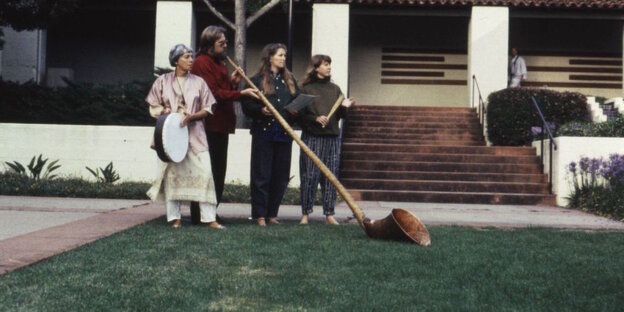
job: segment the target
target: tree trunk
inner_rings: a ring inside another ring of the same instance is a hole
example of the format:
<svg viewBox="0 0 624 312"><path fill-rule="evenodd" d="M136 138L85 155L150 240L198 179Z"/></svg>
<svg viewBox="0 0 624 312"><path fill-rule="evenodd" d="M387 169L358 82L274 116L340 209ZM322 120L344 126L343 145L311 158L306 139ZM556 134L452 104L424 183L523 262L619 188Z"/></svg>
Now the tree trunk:
<svg viewBox="0 0 624 312"><path fill-rule="evenodd" d="M235 41L234 45L235 53L235 62L246 72L246 62L245 58L246 52L246 32L247 28L246 23L246 13L245 0L235 0ZM242 110L240 102L235 102L235 111L237 118L236 127L241 128L245 126L245 116Z"/></svg>
<svg viewBox="0 0 624 312"><path fill-rule="evenodd" d="M235 33L235 60L240 67L244 70L246 70L246 63L245 59L246 51L246 32L247 28L246 23L246 15L245 0L235 0L235 24L236 28Z"/></svg>

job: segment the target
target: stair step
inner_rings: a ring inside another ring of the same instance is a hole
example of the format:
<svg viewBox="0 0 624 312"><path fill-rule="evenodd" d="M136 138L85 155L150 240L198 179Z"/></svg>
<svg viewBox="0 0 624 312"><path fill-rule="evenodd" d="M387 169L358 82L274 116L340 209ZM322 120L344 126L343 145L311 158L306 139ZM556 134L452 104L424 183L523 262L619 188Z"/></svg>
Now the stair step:
<svg viewBox="0 0 624 312"><path fill-rule="evenodd" d="M466 111L464 112L460 111L456 112L450 111L384 111L382 110L378 111L368 110L370 111L352 110L348 111L349 116L382 116L387 117L398 116L418 117L422 118L429 117L443 117L471 119L472 118L477 118L479 117L478 113L471 111Z"/></svg>
<svg viewBox="0 0 624 312"><path fill-rule="evenodd" d="M356 133L360 132L373 134L377 133L388 134L418 134L422 135L431 134L462 135L481 135L482 131L480 128L468 128L464 129L452 128L422 128L418 127L410 128L397 127L393 128L386 127L350 128L345 129L347 133Z"/></svg>
<svg viewBox="0 0 624 312"><path fill-rule="evenodd" d="M356 120L379 121L394 121L431 122L442 122L465 121L479 120L477 116L466 114L461 115L455 114L439 114L435 113L427 114L403 114L399 115L393 114L385 114L363 113L354 113L350 112L349 115L348 120Z"/></svg>
<svg viewBox="0 0 624 312"><path fill-rule="evenodd" d="M492 173L527 173L536 174L541 173L539 165L519 164L502 164L480 163L443 162L422 162L378 161L357 161L344 161L342 167L346 170L371 170L394 171L414 171L437 172L443 172Z"/></svg>
<svg viewBox="0 0 624 312"><path fill-rule="evenodd" d="M402 129L409 128L424 128L445 129L449 128L474 129L481 131L482 128L480 124L468 121L454 122L443 123L437 122L429 122L431 121L423 122L411 121L407 122L399 121L364 121L357 120L353 121L349 121L348 125L349 129L387 128L398 128Z"/></svg>
<svg viewBox="0 0 624 312"><path fill-rule="evenodd" d="M519 183L468 181L444 181L402 180L398 181L377 179L373 180L365 179L343 179L342 182L348 189L368 189L390 191L417 191L440 192L463 192L486 193L506 193L529 194L548 194L548 189L546 184L542 183Z"/></svg>
<svg viewBox="0 0 624 312"><path fill-rule="evenodd" d="M363 151L365 152L344 151L342 154L343 161L371 161L383 159L385 161L427 162L442 162L465 163L477 163L500 164L530 164L539 165L540 159L536 156L517 156L495 155L461 154L420 153L386 152Z"/></svg>
<svg viewBox="0 0 624 312"><path fill-rule="evenodd" d="M486 147L478 115L475 109L462 107L419 107L358 105L350 110L345 126L343 141L341 179L355 200L432 202L498 204L555 204L555 196L549 193L546 175L542 174L540 161L533 147Z"/></svg>
<svg viewBox="0 0 624 312"><path fill-rule="evenodd" d="M423 134L405 133L370 133L366 131L347 131L343 134L346 141L352 138L362 138L382 140L382 139L397 140L424 140L447 141L470 140L482 142L485 142L482 135L473 133L463 134L428 133ZM386 144L393 144L389 142ZM425 145L424 143L419 145Z"/></svg>
<svg viewBox="0 0 624 312"><path fill-rule="evenodd" d="M446 111L469 112L475 112L476 110L475 108L459 107L451 107L429 106L403 106L381 105L357 105L352 108L352 110L357 111L376 111L380 110L387 111L437 111L441 112Z"/></svg>
<svg viewBox="0 0 624 312"><path fill-rule="evenodd" d="M355 143L343 142L343 151L392 151L401 152L424 153L462 154L500 155L514 155L518 156L523 155L536 155L536 150L532 147L506 147L498 146L494 147L482 146L446 146L424 145L381 144L373 144Z"/></svg>
<svg viewBox="0 0 624 312"><path fill-rule="evenodd" d="M437 139L438 140L432 139L404 139L396 138L398 139L376 138L369 138L365 137L361 138L346 137L343 141L349 143L381 144L385 143L390 144L417 145L443 145L466 146L485 146L485 143L483 139L478 139L474 138L461 140L454 140L453 138Z"/></svg>
<svg viewBox="0 0 624 312"><path fill-rule="evenodd" d="M463 181L507 182L540 183L547 183L547 175L539 173L537 174L526 174L522 173L514 174L492 173L476 173L454 172L436 172L414 171L391 171L361 170L354 169L352 170L341 170L340 174L341 180L346 179L381 179L410 180Z"/></svg>
<svg viewBox="0 0 624 312"><path fill-rule="evenodd" d="M349 192L354 200L371 201L388 201L411 202L427 202L450 203L467 203L490 204L536 205L556 205L556 199L554 195L532 194L498 193L482 193L460 192L432 192L410 191L384 191L361 189L351 189Z"/></svg>

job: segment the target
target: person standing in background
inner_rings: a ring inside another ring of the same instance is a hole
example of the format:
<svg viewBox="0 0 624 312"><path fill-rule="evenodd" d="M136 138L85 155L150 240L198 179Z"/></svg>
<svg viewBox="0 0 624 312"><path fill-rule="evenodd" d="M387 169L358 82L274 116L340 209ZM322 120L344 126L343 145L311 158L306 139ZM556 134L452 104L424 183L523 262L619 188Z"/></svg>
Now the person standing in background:
<svg viewBox="0 0 624 312"><path fill-rule="evenodd" d="M509 76L508 81L509 79L509 87L521 87L521 81L527 79L527 69L526 64L524 58L519 55L516 48L511 48L511 57L508 70Z"/></svg>

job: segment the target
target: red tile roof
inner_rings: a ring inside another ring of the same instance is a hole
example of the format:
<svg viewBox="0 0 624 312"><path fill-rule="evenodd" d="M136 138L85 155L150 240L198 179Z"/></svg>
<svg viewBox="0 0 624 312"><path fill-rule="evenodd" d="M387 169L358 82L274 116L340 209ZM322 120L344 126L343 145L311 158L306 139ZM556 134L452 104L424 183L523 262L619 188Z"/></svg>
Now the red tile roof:
<svg viewBox="0 0 624 312"><path fill-rule="evenodd" d="M395 5L418 6L471 6L475 5L494 6L507 6L521 8L557 8L580 9L624 9L624 0L297 0L303 2L332 3L374 4L386 4Z"/></svg>

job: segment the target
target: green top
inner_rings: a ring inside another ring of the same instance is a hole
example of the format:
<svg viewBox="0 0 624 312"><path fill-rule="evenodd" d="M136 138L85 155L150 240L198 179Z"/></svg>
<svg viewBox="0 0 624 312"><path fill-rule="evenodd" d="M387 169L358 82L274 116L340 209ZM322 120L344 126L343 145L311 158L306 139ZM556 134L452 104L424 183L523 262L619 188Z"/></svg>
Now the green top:
<svg viewBox="0 0 624 312"><path fill-rule="evenodd" d="M338 122L340 118L346 118L346 109L341 105L330 119L328 124L324 129L320 124L316 122L316 117L323 115L327 116L335 103L342 93L339 87L328 79L320 80L304 85L301 90L303 93L317 96L312 104L308 106L299 112L300 116L300 123L303 131L310 135L319 136L339 136L339 127Z"/></svg>

